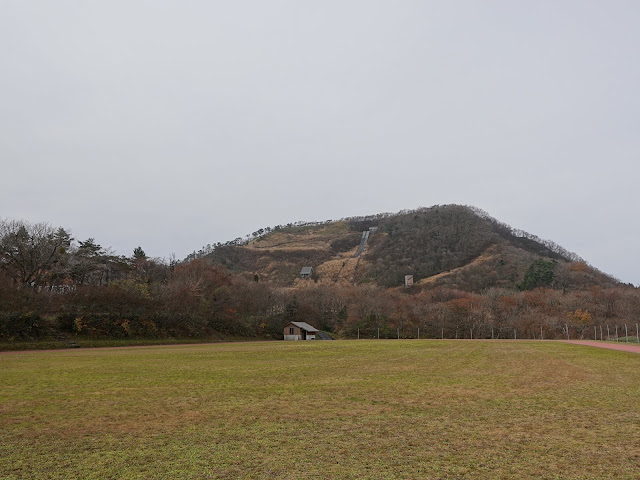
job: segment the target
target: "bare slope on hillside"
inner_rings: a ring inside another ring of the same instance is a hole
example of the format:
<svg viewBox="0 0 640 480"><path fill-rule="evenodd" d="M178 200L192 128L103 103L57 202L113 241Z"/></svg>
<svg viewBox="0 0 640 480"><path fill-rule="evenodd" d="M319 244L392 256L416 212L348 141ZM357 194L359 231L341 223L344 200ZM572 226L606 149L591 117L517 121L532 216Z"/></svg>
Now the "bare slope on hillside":
<svg viewBox="0 0 640 480"><path fill-rule="evenodd" d="M353 256L361 235L351 230L347 222L335 222L327 225L311 227L297 227L285 228L256 239L244 246L224 246L218 248L208 257L214 261L221 264L236 272L245 272L257 275L261 279L268 280L288 285L293 284L303 266L312 266L315 271L314 278L318 278L318 272L323 270L320 266L326 263L328 267L324 269L327 277L331 277L336 269L331 267L332 262L338 265Z"/></svg>
<svg viewBox="0 0 640 480"><path fill-rule="evenodd" d="M221 246L209 256L213 261L226 266L233 271L256 275L261 279L285 285L292 285L297 282L301 268L308 265L314 268L313 281L330 284L372 283L387 287L401 286L405 275L410 274L421 288L445 285L469 291L479 291L494 286L513 288L522 280L527 269L535 259L542 259L557 264L560 271L579 258L551 242L543 241L532 235L516 231L473 208L455 205L446 205L389 215L380 215L313 225L279 228L242 246ZM581 274L584 285L616 281L587 267ZM354 258L363 232L375 227L361 256Z"/></svg>

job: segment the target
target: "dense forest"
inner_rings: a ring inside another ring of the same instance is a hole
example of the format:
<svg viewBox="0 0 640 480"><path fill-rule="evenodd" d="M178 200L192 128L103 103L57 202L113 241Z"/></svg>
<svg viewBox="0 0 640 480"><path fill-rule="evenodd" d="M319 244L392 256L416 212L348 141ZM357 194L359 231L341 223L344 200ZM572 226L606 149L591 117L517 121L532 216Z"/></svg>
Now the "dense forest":
<svg viewBox="0 0 640 480"><path fill-rule="evenodd" d="M5 220L0 222L0 339L5 342L45 339L90 337L111 338L211 338L221 334L280 338L284 324L299 319L342 338L413 338L419 335L424 338L588 338L627 333L634 336L640 313L640 291L635 287L619 283L556 245L516 231L468 207L450 206L332 222L263 229L247 241L215 246L200 259L196 254L182 261L149 258L139 246L128 256L116 255L92 238L76 241L68 230L42 223ZM309 261L347 263L350 250L358 244L360 231L375 226L379 229L348 282L331 280L321 274L305 282L297 278L296 265ZM290 264L286 269L275 269L272 277L256 268L265 257L271 265ZM413 273L417 282L407 289L399 285L405 272ZM299 247L300 237L309 242L305 250ZM295 277L292 281L281 281L284 275Z"/></svg>

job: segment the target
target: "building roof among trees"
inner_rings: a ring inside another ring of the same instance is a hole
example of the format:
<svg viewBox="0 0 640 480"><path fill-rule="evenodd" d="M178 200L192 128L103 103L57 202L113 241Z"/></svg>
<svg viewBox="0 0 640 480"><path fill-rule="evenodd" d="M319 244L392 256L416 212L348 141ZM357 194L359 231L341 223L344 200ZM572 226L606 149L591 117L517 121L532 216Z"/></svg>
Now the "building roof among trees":
<svg viewBox="0 0 640 480"><path fill-rule="evenodd" d="M306 331L311 333L314 332L318 332L319 330L305 322L292 322L290 323Z"/></svg>
<svg viewBox="0 0 640 480"><path fill-rule="evenodd" d="M311 267L303 267L301 270L300 274L303 275L311 275L312 273L313 268Z"/></svg>

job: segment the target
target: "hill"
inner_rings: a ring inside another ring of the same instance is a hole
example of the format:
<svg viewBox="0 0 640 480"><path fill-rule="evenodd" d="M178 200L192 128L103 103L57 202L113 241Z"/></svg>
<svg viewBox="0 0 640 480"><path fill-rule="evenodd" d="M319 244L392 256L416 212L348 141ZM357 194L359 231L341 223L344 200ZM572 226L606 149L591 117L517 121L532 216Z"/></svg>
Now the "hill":
<svg viewBox="0 0 640 480"><path fill-rule="evenodd" d="M242 273L280 285L300 285L299 272L304 265L314 267L313 281L325 284L372 284L389 288L403 285L405 275L411 275L419 288L446 286L462 290L477 292L491 287L522 288L553 285L559 288L582 288L594 285L616 285L616 280L589 266L579 257L556 244L501 223L483 211L472 207L456 205L444 205L390 214L383 214L310 224L293 224L267 229L248 241L216 246L206 257L236 273ZM544 278L544 270L552 272ZM365 247L359 255L362 242Z"/></svg>
<svg viewBox="0 0 640 480"><path fill-rule="evenodd" d="M281 338L284 325L291 321L303 321L344 338L417 338L606 338L630 337L634 326L630 320L640 316L640 290L605 275L556 244L512 228L471 207L447 205L397 213L261 229L246 238L211 247L199 255L182 262L168 262L147 257L141 247L135 249L132 257L115 257L91 238L77 243L65 229L20 221L0 222L0 342L40 341L79 344L92 339L220 338L229 336ZM311 278L301 279L301 267L313 267ZM412 275L416 283L410 288L403 288L405 275Z"/></svg>

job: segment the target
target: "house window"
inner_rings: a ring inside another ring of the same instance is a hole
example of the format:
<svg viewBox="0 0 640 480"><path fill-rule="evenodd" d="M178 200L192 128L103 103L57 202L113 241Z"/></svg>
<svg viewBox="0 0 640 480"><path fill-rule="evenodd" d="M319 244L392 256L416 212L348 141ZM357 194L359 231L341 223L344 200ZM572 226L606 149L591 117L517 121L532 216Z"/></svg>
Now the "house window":
<svg viewBox="0 0 640 480"><path fill-rule="evenodd" d="M294 327L290 327L289 329L289 333L290 335L294 335Z"/></svg>

